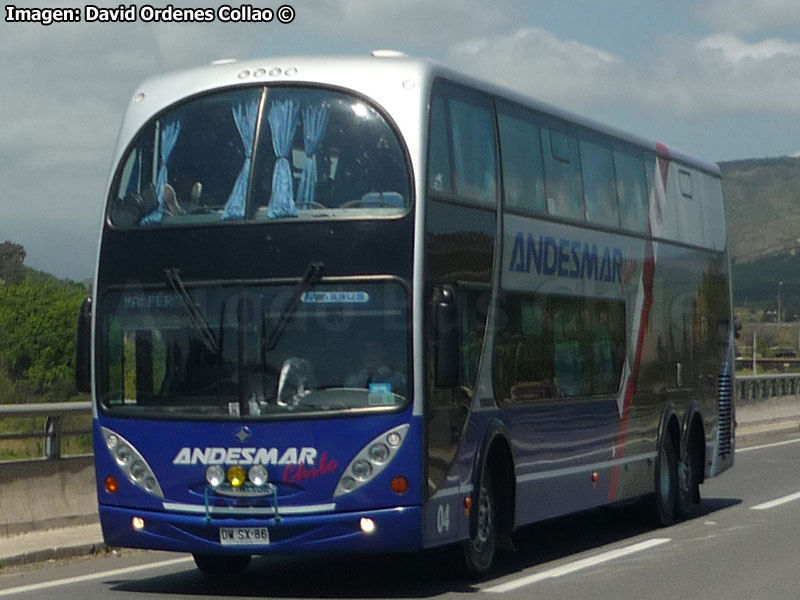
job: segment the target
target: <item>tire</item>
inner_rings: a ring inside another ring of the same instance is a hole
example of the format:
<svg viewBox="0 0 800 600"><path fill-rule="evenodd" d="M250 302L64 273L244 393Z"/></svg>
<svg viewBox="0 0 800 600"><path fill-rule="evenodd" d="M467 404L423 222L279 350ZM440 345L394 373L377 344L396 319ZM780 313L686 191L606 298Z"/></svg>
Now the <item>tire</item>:
<svg viewBox="0 0 800 600"><path fill-rule="evenodd" d="M678 463L678 492L676 506L676 515L678 519L683 519L691 517L700 501L699 480L699 469L703 467L696 455L696 449L691 441L685 458Z"/></svg>
<svg viewBox="0 0 800 600"><path fill-rule="evenodd" d="M498 522L496 489L489 469L484 466L478 490L478 496L475 508L477 510L474 536L462 543L464 569L468 577L473 578L483 577L492 569L497 549L498 531Z"/></svg>
<svg viewBox="0 0 800 600"><path fill-rule="evenodd" d="M678 456L671 436L665 431L660 445L656 463L655 476L654 515L657 526L669 526L675 521L678 492Z"/></svg>
<svg viewBox="0 0 800 600"><path fill-rule="evenodd" d="M215 555L193 554L194 561L198 569L205 575L209 577L218 578L223 576L236 575L240 574L245 571L251 559L250 555Z"/></svg>

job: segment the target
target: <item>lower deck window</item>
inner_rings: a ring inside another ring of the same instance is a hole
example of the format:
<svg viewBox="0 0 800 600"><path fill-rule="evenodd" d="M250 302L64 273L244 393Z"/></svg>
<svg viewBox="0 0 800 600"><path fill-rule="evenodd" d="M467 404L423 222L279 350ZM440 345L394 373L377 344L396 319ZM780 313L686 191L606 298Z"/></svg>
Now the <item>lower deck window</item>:
<svg viewBox="0 0 800 600"><path fill-rule="evenodd" d="M511 295L505 301L506 319L505 327L498 331L495 370L496 391L501 402L514 403L613 394L618 390L625 354L625 316L624 301L615 300L538 295Z"/></svg>

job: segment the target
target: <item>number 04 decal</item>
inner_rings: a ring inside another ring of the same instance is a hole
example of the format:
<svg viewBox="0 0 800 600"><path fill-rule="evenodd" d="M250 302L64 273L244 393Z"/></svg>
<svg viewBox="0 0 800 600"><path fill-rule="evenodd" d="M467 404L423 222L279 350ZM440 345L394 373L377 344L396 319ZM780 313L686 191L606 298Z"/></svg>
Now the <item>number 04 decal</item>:
<svg viewBox="0 0 800 600"><path fill-rule="evenodd" d="M437 532L440 534L444 532L448 532L450 527L450 508L449 504L443 504L438 506L437 513Z"/></svg>

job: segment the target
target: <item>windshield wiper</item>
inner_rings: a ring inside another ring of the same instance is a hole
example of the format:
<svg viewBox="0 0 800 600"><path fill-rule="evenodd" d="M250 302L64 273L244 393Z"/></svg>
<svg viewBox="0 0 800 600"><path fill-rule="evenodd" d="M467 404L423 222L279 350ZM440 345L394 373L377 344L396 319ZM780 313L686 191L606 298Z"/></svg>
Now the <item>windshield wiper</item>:
<svg viewBox="0 0 800 600"><path fill-rule="evenodd" d="M270 351L275 348L300 304L303 294L307 291L321 279L324 263L310 263L302 278L294 288L292 299L284 308L278 320L264 344L265 351Z"/></svg>
<svg viewBox="0 0 800 600"><path fill-rule="evenodd" d="M170 268L165 270L166 277L175 292L181 300L193 324L198 331L203 342L216 356L219 352L219 347L214 334L204 316L201 310L189 294L180 275L179 269L175 268Z"/></svg>

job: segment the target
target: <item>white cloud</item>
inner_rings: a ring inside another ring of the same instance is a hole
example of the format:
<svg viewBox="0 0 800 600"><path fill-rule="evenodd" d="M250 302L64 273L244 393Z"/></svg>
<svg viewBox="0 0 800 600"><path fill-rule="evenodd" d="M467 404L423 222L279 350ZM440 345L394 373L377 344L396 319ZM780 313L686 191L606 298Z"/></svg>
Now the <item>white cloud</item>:
<svg viewBox="0 0 800 600"><path fill-rule="evenodd" d="M666 110L683 114L714 114L724 111L754 110L800 114L800 80L797 76L800 45L775 38L751 44L730 33L712 35L698 41L674 38L663 44L663 51L654 58L643 58L638 62L626 61L599 48L560 38L540 29L523 27L510 34L477 37L453 46L446 60L455 67L546 101L558 104L572 110L591 111L626 105L639 108Z"/></svg>
<svg viewBox="0 0 800 600"><path fill-rule="evenodd" d="M351 46L360 45L365 51L387 47L413 54L437 53L440 49L474 34L477 29L488 35L504 31L522 18L523 12L521 3L511 0L497 0L491 3L480 0L393 0L389 2L381 2L373 0L309 0L298 6L295 24L323 34L334 35L341 41L347 40Z"/></svg>
<svg viewBox="0 0 800 600"><path fill-rule="evenodd" d="M707 4L699 6L696 10L696 14L715 31L729 31L743 33L753 33L785 29L800 26L800 11L796 0L713 0Z"/></svg>
<svg viewBox="0 0 800 600"><path fill-rule="evenodd" d="M510 34L473 38L455 45L446 56L446 61L454 67L535 96L546 101L564 103L573 106L599 100L607 100L617 97L619 90L608 85L613 81L617 86L624 85L630 71L628 66L618 57L595 47L569 40L563 40L548 32L537 28L529 27L516 30Z"/></svg>
<svg viewBox="0 0 800 600"><path fill-rule="evenodd" d="M716 51L721 53L725 60L733 63L746 59L751 59L757 61L766 61L772 59L784 57L800 56L800 44L792 43L779 39L772 38L755 43L747 43L731 33L724 33L709 36L699 42L696 46L699 52Z"/></svg>

